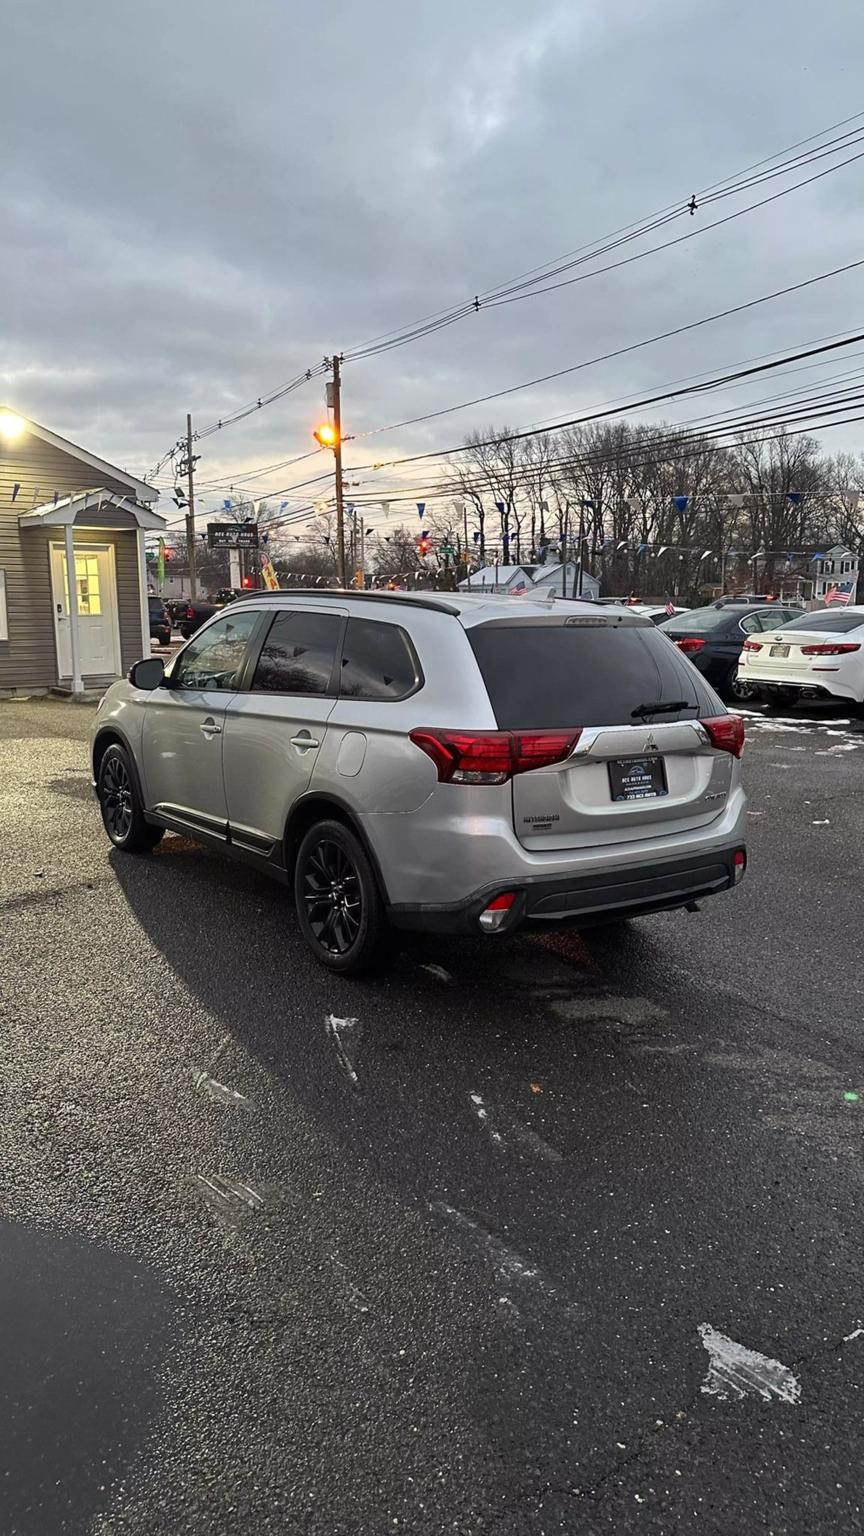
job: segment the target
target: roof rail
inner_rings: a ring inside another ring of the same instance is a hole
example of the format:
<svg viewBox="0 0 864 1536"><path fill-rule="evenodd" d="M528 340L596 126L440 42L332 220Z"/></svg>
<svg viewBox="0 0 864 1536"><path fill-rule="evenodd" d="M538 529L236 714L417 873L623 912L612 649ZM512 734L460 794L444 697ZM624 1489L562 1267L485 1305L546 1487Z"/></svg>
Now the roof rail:
<svg viewBox="0 0 864 1536"><path fill-rule="evenodd" d="M233 601L238 602L258 598L276 599L280 597L331 598L344 601L351 600L390 604L402 602L412 606L445 613L451 616L460 617L460 610L452 604L434 597L421 596L397 591L363 591L358 589L329 587L325 588L294 587L275 590L267 589L253 589L245 591Z"/></svg>

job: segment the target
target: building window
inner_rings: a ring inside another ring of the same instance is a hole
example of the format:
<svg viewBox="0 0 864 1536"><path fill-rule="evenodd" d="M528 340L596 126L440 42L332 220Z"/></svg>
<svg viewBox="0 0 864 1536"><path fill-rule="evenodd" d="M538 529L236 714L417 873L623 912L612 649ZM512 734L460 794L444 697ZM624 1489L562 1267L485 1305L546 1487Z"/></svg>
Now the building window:
<svg viewBox="0 0 864 1536"><path fill-rule="evenodd" d="M99 560L97 555L75 553L75 580L77 599L77 611L79 616L101 616L102 612L99 567ZM68 582L68 575L64 558L64 591L66 611L70 609Z"/></svg>

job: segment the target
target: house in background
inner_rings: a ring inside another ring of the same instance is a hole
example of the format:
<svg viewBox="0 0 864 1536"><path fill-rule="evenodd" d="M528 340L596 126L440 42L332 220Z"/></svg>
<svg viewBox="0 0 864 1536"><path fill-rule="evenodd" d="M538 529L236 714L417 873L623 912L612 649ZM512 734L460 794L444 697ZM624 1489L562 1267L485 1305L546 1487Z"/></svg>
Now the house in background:
<svg viewBox="0 0 864 1536"><path fill-rule="evenodd" d="M19 414L0 408L0 693L39 692L61 685L76 694L105 685L151 651L144 532L164 529L165 519L151 509L159 493L140 480ZM74 572L70 600L69 569Z"/></svg>
<svg viewBox="0 0 864 1536"><path fill-rule="evenodd" d="M578 570L575 562L568 562L564 568L559 564L537 565L490 565L482 567L460 582L459 589L472 591L483 590L508 593L512 595L539 589L541 593L555 593L569 597L573 595L574 582L578 583ZM587 599L599 597L600 583L590 572L584 570L582 578L582 596Z"/></svg>
<svg viewBox="0 0 864 1536"><path fill-rule="evenodd" d="M534 570L533 578L534 586L542 591L555 593L572 597L574 593L574 587L579 586L578 567L575 562L568 561L564 567L559 563L537 566ZM600 596L600 580L587 570L582 570L581 597L593 600Z"/></svg>
<svg viewBox="0 0 864 1536"><path fill-rule="evenodd" d="M824 603L826 595L834 586L842 590L850 589L850 603L856 603L856 590L859 574L859 557L843 546L837 544L825 552L821 559L814 563L815 575L813 586L813 600Z"/></svg>

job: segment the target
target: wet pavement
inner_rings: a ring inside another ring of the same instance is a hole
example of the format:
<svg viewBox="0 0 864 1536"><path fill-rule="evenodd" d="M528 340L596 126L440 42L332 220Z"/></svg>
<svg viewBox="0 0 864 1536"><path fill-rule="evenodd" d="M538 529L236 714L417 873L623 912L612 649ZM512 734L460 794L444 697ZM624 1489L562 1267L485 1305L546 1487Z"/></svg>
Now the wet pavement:
<svg viewBox="0 0 864 1536"><path fill-rule="evenodd" d="M0 704L0 1055L5 1108L0 1125L0 1531L6 1536L64 1532L103 1536L232 1536L244 1533L460 1532L859 1532L864 1304L861 1281L864 967L861 958L864 728L833 710L748 717L751 869L741 889L706 903L699 915L665 914L635 922L623 938L411 943L375 983L330 979L305 955L283 888L175 836L143 860L111 852L89 790L84 745L90 710L54 701Z"/></svg>

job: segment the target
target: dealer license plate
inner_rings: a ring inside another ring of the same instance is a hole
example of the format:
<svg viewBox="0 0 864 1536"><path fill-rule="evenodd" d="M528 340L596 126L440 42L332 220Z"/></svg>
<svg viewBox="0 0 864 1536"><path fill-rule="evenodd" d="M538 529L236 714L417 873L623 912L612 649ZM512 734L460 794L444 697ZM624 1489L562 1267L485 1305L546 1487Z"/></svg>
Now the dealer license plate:
<svg viewBox="0 0 864 1536"><path fill-rule="evenodd" d="M653 756L609 761L608 768L612 800L618 802L660 797L668 794L664 762L662 758Z"/></svg>

